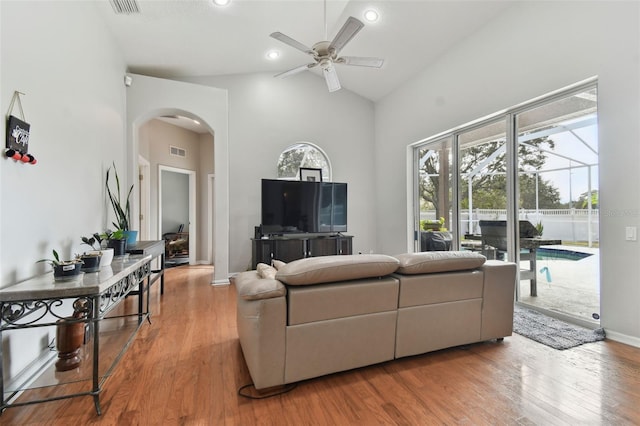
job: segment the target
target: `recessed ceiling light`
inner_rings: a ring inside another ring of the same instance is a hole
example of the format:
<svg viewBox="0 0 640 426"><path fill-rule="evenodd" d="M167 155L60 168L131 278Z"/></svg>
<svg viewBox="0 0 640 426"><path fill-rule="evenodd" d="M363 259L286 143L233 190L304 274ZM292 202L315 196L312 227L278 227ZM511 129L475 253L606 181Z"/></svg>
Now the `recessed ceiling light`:
<svg viewBox="0 0 640 426"><path fill-rule="evenodd" d="M364 12L364 18L369 22L376 22L379 18L379 14L376 10L372 9L369 9Z"/></svg>
<svg viewBox="0 0 640 426"><path fill-rule="evenodd" d="M218 6L224 6L228 5L231 1L232 0L211 0L213 4L217 5Z"/></svg>
<svg viewBox="0 0 640 426"><path fill-rule="evenodd" d="M280 54L280 52L276 50L271 50L266 55L268 59L273 60L279 58Z"/></svg>

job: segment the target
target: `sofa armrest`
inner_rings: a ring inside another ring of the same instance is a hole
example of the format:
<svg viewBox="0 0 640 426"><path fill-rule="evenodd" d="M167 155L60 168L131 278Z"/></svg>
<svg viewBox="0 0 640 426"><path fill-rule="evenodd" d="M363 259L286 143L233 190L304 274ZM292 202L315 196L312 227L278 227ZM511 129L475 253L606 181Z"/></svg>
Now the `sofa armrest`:
<svg viewBox="0 0 640 426"><path fill-rule="evenodd" d="M270 296L258 298L247 297L247 293L252 285L266 280L260 278L255 270L239 274L234 281L237 291L237 330L244 357L256 390L284 384L286 313L286 289L280 284L284 289L279 295L272 291L268 292L261 292L261 296Z"/></svg>
<svg viewBox="0 0 640 426"><path fill-rule="evenodd" d="M484 275L482 319L481 339L486 340L508 336L512 335L513 325L513 318L515 294L515 289L517 274L516 264L511 262L505 262L494 260L489 260L482 267Z"/></svg>

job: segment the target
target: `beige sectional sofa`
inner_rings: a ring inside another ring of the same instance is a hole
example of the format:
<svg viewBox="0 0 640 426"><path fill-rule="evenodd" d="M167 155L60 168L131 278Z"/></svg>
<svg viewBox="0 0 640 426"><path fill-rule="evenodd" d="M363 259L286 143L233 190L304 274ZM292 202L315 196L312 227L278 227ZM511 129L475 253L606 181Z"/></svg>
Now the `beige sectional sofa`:
<svg viewBox="0 0 640 426"><path fill-rule="evenodd" d="M481 254L449 251L406 254L396 256L374 255L327 256L297 260L286 264L275 261L274 266L259 264L257 270L239 273L233 281L237 288L237 324L239 337L245 359L256 389L262 389L413 355L455 346L495 339L501 340L512 333L516 265L512 263L486 260Z"/></svg>

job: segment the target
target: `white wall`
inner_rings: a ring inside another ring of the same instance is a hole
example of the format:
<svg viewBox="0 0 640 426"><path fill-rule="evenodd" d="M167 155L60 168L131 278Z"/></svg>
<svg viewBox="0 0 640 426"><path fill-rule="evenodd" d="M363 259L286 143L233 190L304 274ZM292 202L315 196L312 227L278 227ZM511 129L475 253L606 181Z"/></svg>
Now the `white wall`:
<svg viewBox="0 0 640 426"><path fill-rule="evenodd" d="M639 192L640 170L637 166L640 155L640 23L640 2L528 2L515 4L507 12L442 57L440 61L376 104L376 163L377 169L376 184L380 193L376 207L379 250L386 253L400 252L407 249L407 212L397 208L409 202L406 192L397 189L407 187L407 146L419 140L593 76L598 76L601 217L600 221L601 275L601 322L610 337L640 345L640 326L639 243L624 241L625 226L639 226Z"/></svg>
<svg viewBox="0 0 640 426"><path fill-rule="evenodd" d="M111 207L105 204L104 181L106 168L115 160L121 172L124 161L125 110L124 61L91 2L35 2L1 1L0 6L1 15L0 108L6 114L14 90L25 92L23 103L26 119L31 125L29 151L39 160L36 165L18 164L2 156L0 163L0 288L46 271L49 267L34 261L48 256L55 247L65 256L87 249L79 243L81 236L102 230L111 219ZM10 341L5 339L4 374L13 375L40 353L47 338L22 333ZM2 124L2 144L5 139L5 126Z"/></svg>
<svg viewBox="0 0 640 426"><path fill-rule="evenodd" d="M276 166L279 155L288 146L299 141L307 141L318 145L327 153L332 164L334 182L348 182L348 235L353 235L354 252L368 252L376 248L376 237L374 203L376 196L374 181L377 171L374 167L374 142L373 103L345 90L329 93L323 79L309 72L300 74L287 79L276 79L270 74L257 74L190 79L189 81L227 89L229 94L229 134L230 210L230 271L235 272L246 270L250 266L251 254L250 238L254 236L254 227L260 223L260 178L276 178Z"/></svg>

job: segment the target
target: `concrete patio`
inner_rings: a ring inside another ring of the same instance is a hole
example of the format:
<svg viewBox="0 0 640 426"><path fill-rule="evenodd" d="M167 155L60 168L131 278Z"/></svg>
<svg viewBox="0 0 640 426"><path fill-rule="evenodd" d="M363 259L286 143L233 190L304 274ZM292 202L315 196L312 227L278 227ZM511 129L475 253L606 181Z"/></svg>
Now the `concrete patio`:
<svg viewBox="0 0 640 426"><path fill-rule="evenodd" d="M599 248L593 248L564 245L544 246L550 248L569 250L592 254L592 255L579 260L557 259L541 259L537 261L537 297L530 296L530 280L520 280L519 296L518 300L522 303L574 318L582 322L587 322L596 326L600 322L592 317L594 313L599 315L600 311L599 270ZM522 268L528 268L528 262L521 262ZM548 270L550 281L547 277L545 266Z"/></svg>

